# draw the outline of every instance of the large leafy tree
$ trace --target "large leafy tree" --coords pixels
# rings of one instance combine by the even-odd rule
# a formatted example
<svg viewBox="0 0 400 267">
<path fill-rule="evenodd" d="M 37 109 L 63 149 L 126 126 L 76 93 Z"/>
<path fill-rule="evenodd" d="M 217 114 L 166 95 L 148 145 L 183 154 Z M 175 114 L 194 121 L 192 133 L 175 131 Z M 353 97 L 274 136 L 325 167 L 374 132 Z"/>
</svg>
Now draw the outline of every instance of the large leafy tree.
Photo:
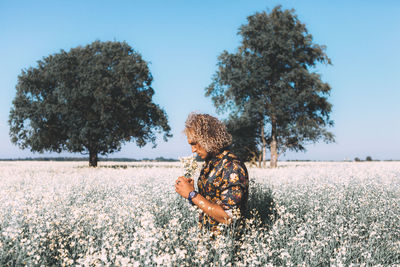
<svg viewBox="0 0 400 267">
<path fill-rule="evenodd" d="M 72 49 L 68 52 L 62 50 L 39 61 L 37 67 L 24 70 L 18 77 L 17 92 L 10 113 L 9 120 L 11 141 L 23 149 L 28 148 L 32 151 L 38 152 L 51 151 L 60 152 L 64 150 L 71 152 L 80 152 L 89 155 L 89 166 L 97 166 L 98 154 L 104 155 L 120 150 L 123 143 L 134 140 L 139 147 L 143 146 L 148 142 L 152 142 L 155 147 L 156 133 L 162 133 L 165 141 L 171 136 L 166 114 L 159 106 L 152 102 L 154 91 L 151 85 L 153 79 L 146 63 L 138 52 L 134 51 L 126 42 L 104 42 L 96 41 L 84 47 L 80 46 Z"/>
<path fill-rule="evenodd" d="M 230 132 L 232 136 L 232 141 L 231 149 L 241 160 L 250 162 L 251 164 L 255 164 L 259 159 L 259 150 L 258 145 L 259 127 L 255 127 L 252 123 L 252 121 L 247 119 L 246 116 L 235 116 L 233 113 L 225 122 L 228 132 Z"/>
<path fill-rule="evenodd" d="M 265 12 L 257 13 L 247 18 L 248 23 L 241 26 L 238 33 L 242 36 L 241 44 L 235 53 L 223 52 L 218 59 L 218 69 L 211 84 L 206 90 L 206 96 L 211 96 L 214 104 L 219 112 L 231 111 L 230 124 L 234 123 L 237 119 L 246 120 L 254 127 L 258 127 L 257 134 L 250 142 L 257 141 L 265 166 L 266 148 L 270 149 L 271 154 L 270 167 L 276 167 L 279 154 L 283 153 L 287 150 L 301 151 L 305 149 L 305 144 L 316 142 L 321 139 L 327 142 L 334 141 L 334 137 L 326 128 L 334 124 L 330 119 L 331 105 L 327 100 L 331 87 L 321 79 L 315 68 L 318 63 L 332 64 L 325 52 L 325 47 L 313 43 L 312 35 L 308 33 L 305 25 L 300 22 L 293 10 L 283 10 L 278 5 L 269 13 Z"/>
</svg>

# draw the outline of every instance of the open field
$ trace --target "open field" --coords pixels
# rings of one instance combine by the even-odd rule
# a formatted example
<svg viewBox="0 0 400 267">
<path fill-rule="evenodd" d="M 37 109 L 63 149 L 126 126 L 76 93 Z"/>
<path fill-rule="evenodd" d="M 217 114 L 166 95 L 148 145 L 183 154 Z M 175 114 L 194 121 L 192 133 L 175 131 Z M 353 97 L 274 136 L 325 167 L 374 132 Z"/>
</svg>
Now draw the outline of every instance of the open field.
<svg viewBox="0 0 400 267">
<path fill-rule="evenodd" d="M 30 265 L 72 265 L 93 266 L 110 265 L 133 266 L 197 266 L 201 265 L 236 266 L 283 266 L 298 265 L 311 266 L 344 265 L 367 266 L 376 265 L 387 266 L 400 265 L 400 162 L 362 162 L 358 163 L 282 162 L 278 169 L 264 169 L 250 168 L 251 186 L 249 206 L 259 212 L 261 216 L 251 215 L 248 219 L 240 250 L 233 251 L 234 242 L 228 235 L 211 242 L 197 230 L 197 211 L 175 194 L 173 183 L 183 172 L 179 163 L 137 163 L 110 162 L 100 163 L 99 169 L 88 168 L 86 162 L 0 162 L 0 266 Z M 277 216 L 272 216 L 268 203 L 272 196 Z"/>
</svg>

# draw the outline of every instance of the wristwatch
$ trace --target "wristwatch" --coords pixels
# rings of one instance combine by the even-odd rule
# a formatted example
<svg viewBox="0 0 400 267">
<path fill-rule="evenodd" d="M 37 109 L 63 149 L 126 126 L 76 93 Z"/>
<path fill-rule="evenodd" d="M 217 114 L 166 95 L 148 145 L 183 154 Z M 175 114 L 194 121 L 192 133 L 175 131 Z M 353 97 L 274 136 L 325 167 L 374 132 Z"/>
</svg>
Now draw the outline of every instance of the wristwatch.
<svg viewBox="0 0 400 267">
<path fill-rule="evenodd" d="M 194 191 L 191 191 L 188 196 L 188 200 L 191 205 L 195 205 L 194 204 L 192 201 L 192 200 L 196 195 L 197 197 L 198 192 Z"/>
</svg>

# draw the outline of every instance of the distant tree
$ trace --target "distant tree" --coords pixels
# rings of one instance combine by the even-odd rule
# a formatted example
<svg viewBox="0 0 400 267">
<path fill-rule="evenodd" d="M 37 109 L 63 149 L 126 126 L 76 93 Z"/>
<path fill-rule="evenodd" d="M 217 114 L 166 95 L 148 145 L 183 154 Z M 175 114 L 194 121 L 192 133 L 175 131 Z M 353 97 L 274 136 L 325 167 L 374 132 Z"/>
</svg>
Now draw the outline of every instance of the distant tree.
<svg viewBox="0 0 400 267">
<path fill-rule="evenodd" d="M 356 157 L 355 157 L 354 161 L 356 162 L 360 162 L 361 161 L 360 158 Z"/>
<path fill-rule="evenodd" d="M 169 158 L 165 158 L 161 156 L 162 157 L 156 157 L 154 161 L 159 162 L 175 162 L 179 161 L 177 159 Z"/>
<path fill-rule="evenodd" d="M 269 14 L 265 12 L 257 13 L 247 18 L 248 24 L 241 26 L 239 30 L 242 40 L 237 52 L 232 54 L 225 51 L 218 58 L 218 70 L 214 76 L 211 84 L 206 90 L 206 96 L 210 96 L 219 113 L 230 111 L 234 114 L 231 118 L 233 125 L 238 117 L 241 121 L 249 121 L 257 128 L 257 136 L 248 142 L 257 142 L 260 149 L 265 167 L 266 149 L 270 148 L 271 153 L 270 167 L 276 167 L 279 154 L 283 153 L 287 150 L 304 151 L 306 143 L 314 143 L 321 139 L 327 142 L 334 142 L 334 135 L 325 129 L 333 124 L 329 117 L 331 106 L 327 99 L 331 89 L 327 83 L 322 82 L 319 74 L 314 71 L 317 63 L 331 64 L 330 60 L 324 52 L 325 47 L 312 43 L 312 35 L 308 33 L 306 27 L 298 19 L 293 10 L 282 11 L 280 6 L 276 6 Z"/>
<path fill-rule="evenodd" d="M 141 147 L 151 141 L 155 147 L 155 133 L 164 133 L 163 137 L 165 141 L 171 136 L 166 114 L 160 107 L 152 102 L 154 91 L 151 85 L 153 78 L 144 59 L 125 42 L 104 42 L 96 41 L 86 46 L 74 48 L 67 52 L 63 50 L 40 60 L 37 67 L 24 70 L 18 77 L 17 92 L 10 113 L 9 120 L 11 141 L 23 149 L 28 148 L 32 151 L 38 152 L 51 151 L 59 152 L 63 151 L 89 153 L 89 166 L 97 166 L 98 154 L 104 155 L 120 150 L 123 143 L 135 140 L 137 145 Z"/>
<path fill-rule="evenodd" d="M 366 159 L 366 161 L 372 161 L 372 157 L 371 156 L 367 156 Z"/>
</svg>

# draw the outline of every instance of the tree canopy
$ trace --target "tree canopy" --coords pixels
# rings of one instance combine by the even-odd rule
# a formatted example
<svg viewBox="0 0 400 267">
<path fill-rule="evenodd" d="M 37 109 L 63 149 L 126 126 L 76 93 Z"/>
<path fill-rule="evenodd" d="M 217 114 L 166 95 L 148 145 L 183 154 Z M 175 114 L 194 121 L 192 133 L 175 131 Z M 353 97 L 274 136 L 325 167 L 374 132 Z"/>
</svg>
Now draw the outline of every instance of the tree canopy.
<svg viewBox="0 0 400 267">
<path fill-rule="evenodd" d="M 271 167 L 276 167 L 278 155 L 288 150 L 300 151 L 305 150 L 305 144 L 316 142 L 321 139 L 327 142 L 334 142 L 334 136 L 326 128 L 334 125 L 329 116 L 331 105 L 327 99 L 331 89 L 330 85 L 321 80 L 321 75 L 316 72 L 317 63 L 332 64 L 325 52 L 325 46 L 314 44 L 312 36 L 298 19 L 293 10 L 283 10 L 278 5 L 269 13 L 264 11 L 247 17 L 248 23 L 241 26 L 238 33 L 242 38 L 241 44 L 235 53 L 224 51 L 218 58 L 218 69 L 210 86 L 206 88 L 206 96 L 211 96 L 218 112 L 232 111 L 227 123 L 232 125 L 237 122 L 245 122 L 245 126 L 252 131 L 251 138 L 247 138 L 250 147 L 254 147 L 254 142 L 258 143 L 255 153 L 260 153 L 265 165 L 266 147 L 271 150 Z M 231 134 L 242 135 L 243 131 L 237 130 Z M 243 124 L 238 123 L 236 128 Z"/>
<path fill-rule="evenodd" d="M 250 162 L 255 165 L 259 158 L 258 155 L 259 151 L 258 146 L 259 127 L 254 127 L 253 123 L 250 122 L 246 116 L 235 116 L 233 113 L 225 122 L 228 131 L 232 136 L 232 142 L 231 149 L 241 160 Z"/>
<path fill-rule="evenodd" d="M 11 141 L 23 149 L 28 148 L 32 151 L 37 152 L 51 151 L 60 152 L 64 150 L 71 152 L 89 153 L 89 166 L 97 166 L 98 154 L 104 155 L 118 151 L 125 142 L 135 141 L 140 148 L 150 141 L 155 147 L 156 133 L 162 133 L 165 141 L 171 136 L 166 114 L 159 106 L 152 102 L 154 91 L 151 85 L 153 78 L 149 70 L 147 62 L 125 42 L 104 42 L 96 41 L 88 45 L 76 47 L 67 52 L 63 50 L 38 61 L 37 67 L 31 67 L 22 71 L 18 78 L 17 91 L 9 117 Z"/>
</svg>

